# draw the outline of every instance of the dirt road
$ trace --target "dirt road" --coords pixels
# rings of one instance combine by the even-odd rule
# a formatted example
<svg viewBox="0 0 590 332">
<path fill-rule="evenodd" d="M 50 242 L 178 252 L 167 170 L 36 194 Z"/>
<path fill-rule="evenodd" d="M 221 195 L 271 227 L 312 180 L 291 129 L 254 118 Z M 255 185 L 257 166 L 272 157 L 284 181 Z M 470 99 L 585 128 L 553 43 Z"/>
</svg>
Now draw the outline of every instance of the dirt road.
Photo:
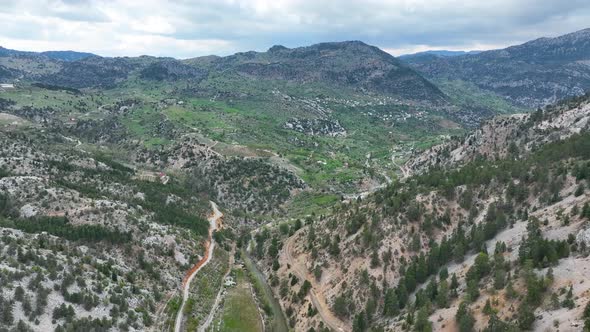
<svg viewBox="0 0 590 332">
<path fill-rule="evenodd" d="M 213 209 L 213 213 L 208 219 L 210 224 L 209 231 L 209 235 L 206 243 L 205 244 L 205 253 L 204 257 L 191 268 L 186 274 L 183 280 L 181 288 L 183 296 L 182 303 L 177 314 L 174 332 L 180 332 L 182 328 L 183 318 L 183 311 L 189 295 L 190 284 L 200 269 L 208 263 L 212 258 L 214 246 L 213 233 L 217 228 L 221 221 L 223 214 L 218 209 L 217 204 L 211 201 L 211 205 Z"/>
<path fill-rule="evenodd" d="M 351 331 L 351 327 L 342 321 L 333 314 L 328 306 L 319 286 L 312 274 L 308 272 L 306 267 L 295 259 L 294 254 L 295 237 L 303 230 L 300 230 L 289 238 L 284 246 L 284 256 L 288 263 L 291 267 L 292 271 L 299 279 L 306 280 L 312 285 L 310 292 L 310 299 L 316 309 L 317 309 L 321 319 L 332 331 Z"/>
<path fill-rule="evenodd" d="M 199 332 L 205 332 L 209 327 L 212 323 L 220 304 L 226 287 L 222 285 L 219 290 L 216 297 L 214 304 L 204 322 L 198 329 Z M 229 256 L 229 262 L 227 271 L 226 271 L 222 280 L 226 281 L 225 280 L 231 271 L 234 264 L 235 248 L 235 243 L 233 243 L 231 252 Z"/>
</svg>

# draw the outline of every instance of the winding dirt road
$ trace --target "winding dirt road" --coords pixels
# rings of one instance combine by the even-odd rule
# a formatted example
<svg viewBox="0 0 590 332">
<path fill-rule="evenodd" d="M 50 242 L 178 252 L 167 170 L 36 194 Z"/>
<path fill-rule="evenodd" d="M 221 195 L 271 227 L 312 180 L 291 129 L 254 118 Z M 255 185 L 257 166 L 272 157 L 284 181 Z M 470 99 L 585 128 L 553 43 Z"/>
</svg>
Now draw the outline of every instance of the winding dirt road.
<svg viewBox="0 0 590 332">
<path fill-rule="evenodd" d="M 183 311 L 189 295 L 190 284 L 200 269 L 206 265 L 212 259 L 214 246 L 213 233 L 221 222 L 221 218 L 223 218 L 223 213 L 220 212 L 216 203 L 209 201 L 213 209 L 213 214 L 208 218 L 210 225 L 208 238 L 205 244 L 205 253 L 204 257 L 191 268 L 186 274 L 183 280 L 181 288 L 183 296 L 182 303 L 177 314 L 174 331 L 176 332 L 180 332 L 182 328 L 183 318 Z"/>
<path fill-rule="evenodd" d="M 301 229 L 288 239 L 283 250 L 285 258 L 290 265 L 293 273 L 301 280 L 307 280 L 312 286 L 309 294 L 311 301 L 316 309 L 317 309 L 321 319 L 331 330 L 340 332 L 347 331 L 352 331 L 351 327 L 342 321 L 333 314 L 328 306 L 319 286 L 316 281 L 314 276 L 309 272 L 308 273 L 307 268 L 296 260 L 293 255 L 296 235 L 304 229 Z"/>
</svg>

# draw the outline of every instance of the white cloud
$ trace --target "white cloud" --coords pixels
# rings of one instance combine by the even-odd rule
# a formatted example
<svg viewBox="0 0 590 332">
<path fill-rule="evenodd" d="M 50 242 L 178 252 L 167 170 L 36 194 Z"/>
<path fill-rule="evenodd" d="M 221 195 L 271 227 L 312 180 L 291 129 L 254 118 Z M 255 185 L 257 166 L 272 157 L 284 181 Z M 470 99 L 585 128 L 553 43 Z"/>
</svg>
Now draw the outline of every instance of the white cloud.
<svg viewBox="0 0 590 332">
<path fill-rule="evenodd" d="M 132 55 L 145 54 L 189 57 L 214 53 L 222 55 L 251 49 L 263 50 L 274 44 L 282 44 L 291 47 L 319 42 L 358 39 L 397 53 L 428 48 L 463 49 L 485 49 L 501 47 L 543 36 L 553 36 L 588 27 L 590 20 L 590 3 L 586 0 L 488 0 L 323 0 L 183 0 L 177 1 L 139 0 L 4 0 L 0 10 L 0 46 L 27 50 L 68 49 L 93 52 L 103 55 Z"/>
</svg>

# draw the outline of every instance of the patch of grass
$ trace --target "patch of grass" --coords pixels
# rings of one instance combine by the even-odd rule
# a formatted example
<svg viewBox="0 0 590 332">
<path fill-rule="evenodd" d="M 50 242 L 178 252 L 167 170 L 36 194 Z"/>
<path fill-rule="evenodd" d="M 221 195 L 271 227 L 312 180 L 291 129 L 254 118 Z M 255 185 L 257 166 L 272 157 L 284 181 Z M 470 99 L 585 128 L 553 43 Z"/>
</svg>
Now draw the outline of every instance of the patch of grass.
<svg viewBox="0 0 590 332">
<path fill-rule="evenodd" d="M 330 194 L 306 192 L 302 192 L 291 201 L 288 207 L 289 215 L 292 217 L 302 217 L 312 214 L 310 213 L 320 214 L 339 202 L 341 197 L 334 194 Z"/>
<path fill-rule="evenodd" d="M 223 276 L 228 268 L 229 260 L 228 253 L 218 247 L 215 247 L 213 256 L 210 262 L 199 271 L 191 284 L 190 293 L 190 298 L 192 302 L 191 307 L 185 310 L 187 318 L 187 324 L 196 324 L 205 319 L 214 304 L 215 298 L 223 282 Z M 194 331 L 195 329 L 188 328 L 188 331 Z"/>
<path fill-rule="evenodd" d="M 467 82 L 460 80 L 438 80 L 437 83 L 438 87 L 453 100 L 456 104 L 472 108 L 483 108 L 491 110 L 499 114 L 504 114 L 519 113 L 528 111 L 527 109 L 516 107 L 500 96 L 492 92 L 482 90 L 472 83 Z"/>
<path fill-rule="evenodd" d="M 177 296 L 172 297 L 168 303 L 165 309 L 166 315 L 166 321 L 165 326 L 168 327 L 173 330 L 174 329 L 175 319 L 178 312 L 179 311 L 182 299 L 179 295 L 175 295 Z"/>
<path fill-rule="evenodd" d="M 258 309 L 252 294 L 244 271 L 240 269 L 232 272 L 236 282 L 236 286 L 228 291 L 224 306 L 221 322 L 220 331 L 227 332 L 241 331 L 248 332 L 256 332 L 262 330 L 262 326 Z"/>
</svg>

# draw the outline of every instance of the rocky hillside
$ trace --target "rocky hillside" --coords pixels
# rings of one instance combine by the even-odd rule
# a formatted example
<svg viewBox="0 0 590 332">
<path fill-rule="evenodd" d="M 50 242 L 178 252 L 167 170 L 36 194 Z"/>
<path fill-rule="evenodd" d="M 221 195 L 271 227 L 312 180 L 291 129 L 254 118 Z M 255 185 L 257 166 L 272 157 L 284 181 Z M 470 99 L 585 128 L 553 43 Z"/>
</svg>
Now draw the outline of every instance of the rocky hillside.
<svg viewBox="0 0 590 332">
<path fill-rule="evenodd" d="M 570 125 L 586 119 L 589 98 L 544 109 L 542 118 L 521 116 L 514 120 L 543 131 L 552 123 L 557 124 L 551 140 L 534 139 L 534 148 L 527 149 L 533 140 L 514 141 L 518 151 L 503 152 L 510 143 L 509 135 L 500 136 L 488 152 L 496 157 L 467 159 L 446 169 L 435 167 L 379 191 L 365 199 L 342 204 L 327 215 L 317 215 L 261 230 L 253 239 L 251 250 L 266 266 L 265 272 L 278 293 L 291 325 L 297 330 L 377 330 L 396 331 L 409 328 L 415 331 L 446 330 L 452 331 L 495 330 L 500 326 L 506 331 L 559 329 L 570 331 L 580 330 L 589 316 L 586 306 L 590 287 L 584 281 L 590 274 L 586 234 L 590 219 L 590 196 L 588 192 L 590 173 L 590 139 L 587 124 Z M 487 124 L 488 130 L 499 132 L 507 122 L 495 120 Z"/>
<path fill-rule="evenodd" d="M 183 177 L 171 176 L 165 182 L 123 165 L 100 153 L 94 154 L 75 148 L 75 143 L 58 134 L 46 133 L 37 130 L 17 132 L 13 130 L 0 132 L 0 262 L 0 329 L 50 331 L 80 330 L 85 329 L 145 330 L 167 318 L 163 313 L 165 302 L 177 288 L 186 270 L 204 251 L 199 244 L 207 234 L 208 223 L 204 218 L 208 213 L 207 201 L 198 196 L 198 191 L 189 192 L 183 187 Z"/>
<path fill-rule="evenodd" d="M 561 140 L 590 129 L 590 105 L 586 102 L 588 95 L 577 98 L 573 98 L 529 114 L 517 114 L 509 116 L 498 117 L 484 123 L 480 128 L 460 139 L 455 139 L 444 144 L 435 146 L 414 156 L 405 164 L 405 168 L 414 173 L 420 173 L 435 167 L 446 169 L 451 169 L 479 159 L 492 160 L 511 158 L 518 158 L 529 154 L 540 146 L 550 142 Z"/>
<path fill-rule="evenodd" d="M 504 97 L 515 104 L 533 108 L 550 104 L 567 97 L 577 96 L 585 93 L 590 87 L 590 28 L 554 38 L 541 38 L 519 45 L 503 49 L 452 57 L 442 57 L 431 54 L 421 54 L 404 58 L 409 65 L 425 75 L 429 78 L 437 80 L 463 80 L 474 84 L 482 89 L 491 91 Z"/>
</svg>

